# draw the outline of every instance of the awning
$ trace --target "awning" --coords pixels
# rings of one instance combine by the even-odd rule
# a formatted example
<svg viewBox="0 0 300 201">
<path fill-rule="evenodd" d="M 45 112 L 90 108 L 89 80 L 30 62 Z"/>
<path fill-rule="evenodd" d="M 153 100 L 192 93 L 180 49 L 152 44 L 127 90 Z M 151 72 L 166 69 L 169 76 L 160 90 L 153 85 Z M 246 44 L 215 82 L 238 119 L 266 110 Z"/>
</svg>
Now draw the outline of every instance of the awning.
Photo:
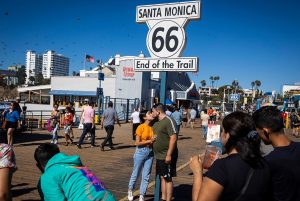
<svg viewBox="0 0 300 201">
<path fill-rule="evenodd" d="M 75 96 L 96 96 L 96 90 L 94 91 L 79 91 L 63 90 L 51 90 L 49 93 L 49 94 L 54 95 L 65 95 L 72 96 L 70 95 Z"/>
<path fill-rule="evenodd" d="M 166 99 L 165 103 L 166 101 L 166 105 L 170 105 L 177 104 L 175 103 L 171 100 L 170 99 Z"/>
</svg>

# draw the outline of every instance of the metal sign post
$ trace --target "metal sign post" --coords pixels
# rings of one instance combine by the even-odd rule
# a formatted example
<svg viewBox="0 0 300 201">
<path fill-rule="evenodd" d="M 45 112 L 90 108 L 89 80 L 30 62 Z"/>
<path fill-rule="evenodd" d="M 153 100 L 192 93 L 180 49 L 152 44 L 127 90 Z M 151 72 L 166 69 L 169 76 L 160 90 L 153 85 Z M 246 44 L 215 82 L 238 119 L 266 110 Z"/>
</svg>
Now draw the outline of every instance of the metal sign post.
<svg viewBox="0 0 300 201">
<path fill-rule="evenodd" d="M 231 94 L 230 96 L 230 100 L 233 101 L 234 105 L 233 106 L 233 111 L 236 111 L 236 102 L 240 100 L 240 95 L 238 94 Z"/>
<path fill-rule="evenodd" d="M 136 22 L 141 23 L 147 23 L 149 30 L 147 36 L 147 47 L 152 58 L 138 58 L 134 59 L 134 67 L 135 71 L 142 71 L 161 72 L 160 75 L 161 82 L 160 87 L 160 102 L 165 104 L 167 88 L 167 72 L 170 71 L 182 72 L 180 71 L 191 72 L 198 72 L 198 57 L 188 57 L 180 58 L 181 54 L 185 46 L 186 40 L 185 30 L 184 28 L 189 19 L 200 19 L 200 1 L 186 1 L 188 2 L 183 2 L 160 4 L 136 6 Z M 159 201 L 160 183 L 160 178 L 157 174 L 156 181 L 156 187 L 154 200 Z"/>
<path fill-rule="evenodd" d="M 100 118 L 101 116 L 101 112 L 100 108 L 101 102 L 103 96 L 103 88 L 101 88 L 101 81 L 104 81 L 104 73 L 102 73 L 101 66 L 100 67 L 100 71 L 98 72 L 99 88 L 98 86 L 97 91 L 98 107 L 98 123 L 100 126 L 101 122 Z M 102 109 L 103 107 L 103 106 L 102 104 Z M 102 102 L 103 103 L 103 100 Z"/>
</svg>

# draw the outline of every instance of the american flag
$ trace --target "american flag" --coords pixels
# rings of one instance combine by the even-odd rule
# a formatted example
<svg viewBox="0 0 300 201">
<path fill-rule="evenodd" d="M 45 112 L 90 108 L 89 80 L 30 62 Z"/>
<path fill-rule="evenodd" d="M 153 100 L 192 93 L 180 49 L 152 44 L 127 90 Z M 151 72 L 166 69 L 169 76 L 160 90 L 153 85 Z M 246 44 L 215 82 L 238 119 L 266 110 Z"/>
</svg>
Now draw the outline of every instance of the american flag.
<svg viewBox="0 0 300 201">
<path fill-rule="evenodd" d="M 94 63 L 94 57 L 89 55 L 86 55 L 86 61 L 89 62 Z"/>
</svg>

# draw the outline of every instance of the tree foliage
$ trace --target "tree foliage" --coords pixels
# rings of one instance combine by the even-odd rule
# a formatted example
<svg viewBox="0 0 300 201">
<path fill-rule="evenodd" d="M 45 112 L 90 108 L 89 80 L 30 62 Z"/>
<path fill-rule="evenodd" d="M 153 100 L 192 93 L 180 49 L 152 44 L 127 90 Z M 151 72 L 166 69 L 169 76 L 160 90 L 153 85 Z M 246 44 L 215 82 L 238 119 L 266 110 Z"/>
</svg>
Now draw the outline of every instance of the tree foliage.
<svg viewBox="0 0 300 201">
<path fill-rule="evenodd" d="M 38 85 L 42 85 L 44 81 L 44 77 L 43 77 L 42 73 L 38 73 L 35 79 L 36 80 L 35 84 Z"/>
<path fill-rule="evenodd" d="M 206 81 L 205 80 L 201 80 L 200 82 L 202 87 L 205 87 L 206 85 Z"/>
<path fill-rule="evenodd" d="M 44 78 L 43 84 L 46 85 L 50 84 L 51 83 L 51 79 L 50 78 L 46 78 L 45 80 Z"/>
<path fill-rule="evenodd" d="M 16 77 L 18 78 L 18 85 L 22 85 L 25 84 L 26 78 L 27 77 L 26 72 L 26 68 L 23 64 L 20 68 L 19 67 L 16 73 Z"/>
</svg>

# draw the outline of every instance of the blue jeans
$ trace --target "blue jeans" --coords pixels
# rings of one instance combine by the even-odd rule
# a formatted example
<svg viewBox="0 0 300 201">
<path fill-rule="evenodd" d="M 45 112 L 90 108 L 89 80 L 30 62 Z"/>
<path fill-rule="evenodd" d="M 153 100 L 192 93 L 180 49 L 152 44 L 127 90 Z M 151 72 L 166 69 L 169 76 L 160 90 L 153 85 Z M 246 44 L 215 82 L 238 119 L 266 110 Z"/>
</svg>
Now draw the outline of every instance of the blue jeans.
<svg viewBox="0 0 300 201">
<path fill-rule="evenodd" d="M 132 174 L 130 179 L 128 189 L 132 191 L 135 187 L 136 182 L 142 169 L 143 169 L 142 174 L 142 178 L 140 186 L 140 195 L 145 195 L 146 193 L 149 182 L 152 166 L 154 156 L 153 153 L 152 149 L 147 147 L 137 147 L 133 158 L 134 158 L 134 165 Z"/>
<path fill-rule="evenodd" d="M 180 125 L 176 125 L 177 137 L 179 135 L 180 127 L 182 125 L 178 124 Z"/>
<path fill-rule="evenodd" d="M 58 131 L 59 125 L 57 122 L 54 128 L 53 127 L 52 136 L 52 141 L 57 140 L 58 140 Z"/>
<path fill-rule="evenodd" d="M 206 125 L 202 125 L 203 133 L 205 140 L 207 138 L 207 134 L 208 126 Z"/>
<path fill-rule="evenodd" d="M 91 136 L 91 145 L 94 146 L 95 146 L 95 127 L 96 126 L 92 127 L 92 123 L 85 123 L 83 124 L 84 128 L 83 126 L 83 131 L 81 135 L 80 139 L 78 143 L 79 145 L 83 144 L 84 139 L 87 133 L 90 132 Z"/>
</svg>

